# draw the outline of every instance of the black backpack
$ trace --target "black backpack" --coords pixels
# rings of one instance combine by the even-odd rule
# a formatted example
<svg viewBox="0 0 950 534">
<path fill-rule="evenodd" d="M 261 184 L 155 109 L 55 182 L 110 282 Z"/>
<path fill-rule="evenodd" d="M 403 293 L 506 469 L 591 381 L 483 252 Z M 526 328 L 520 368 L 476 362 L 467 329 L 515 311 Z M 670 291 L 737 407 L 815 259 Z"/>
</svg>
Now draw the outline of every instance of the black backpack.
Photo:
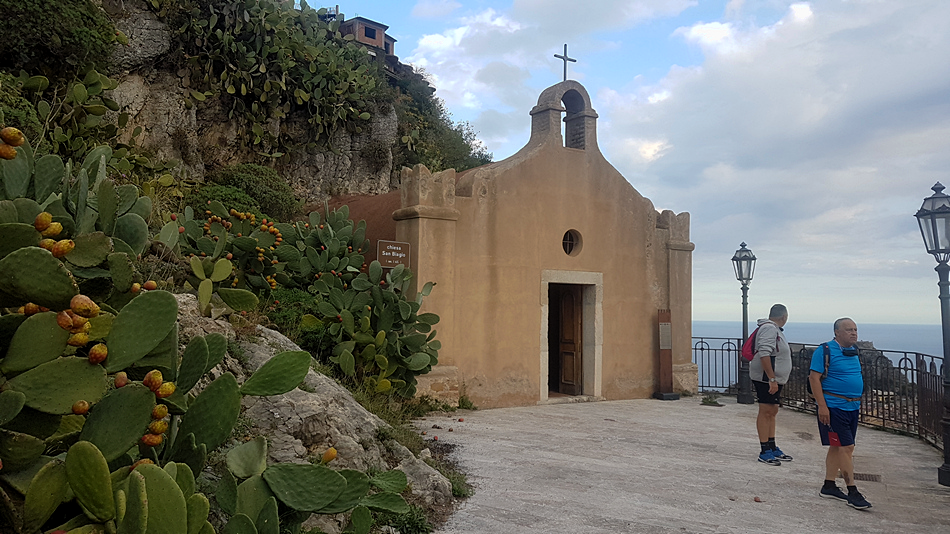
<svg viewBox="0 0 950 534">
<path fill-rule="evenodd" d="M 820 379 L 822 382 L 827 375 L 830 363 L 830 351 L 827 343 L 823 343 L 819 346 L 824 352 L 824 371 L 821 375 Z M 806 389 L 808 394 L 814 397 L 809 377 L 810 377 L 810 364 L 809 369 L 808 375 L 806 375 Z"/>
</svg>

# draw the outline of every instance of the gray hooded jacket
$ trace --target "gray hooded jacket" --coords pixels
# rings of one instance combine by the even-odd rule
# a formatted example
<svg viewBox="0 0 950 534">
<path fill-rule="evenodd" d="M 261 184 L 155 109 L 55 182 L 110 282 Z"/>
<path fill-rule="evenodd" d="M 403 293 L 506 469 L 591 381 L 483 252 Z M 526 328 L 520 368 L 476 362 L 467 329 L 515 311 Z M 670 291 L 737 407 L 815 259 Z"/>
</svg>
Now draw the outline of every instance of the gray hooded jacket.
<svg viewBox="0 0 950 534">
<path fill-rule="evenodd" d="M 772 364 L 775 376 L 778 384 L 784 384 L 788 381 L 792 368 L 791 353 L 790 348 L 783 332 L 777 325 L 768 319 L 760 319 L 756 322 L 759 328 L 755 342 L 755 356 L 749 365 L 750 378 L 755 381 L 768 382 L 768 376 L 764 373 L 761 361 L 762 357 L 772 357 Z"/>
</svg>

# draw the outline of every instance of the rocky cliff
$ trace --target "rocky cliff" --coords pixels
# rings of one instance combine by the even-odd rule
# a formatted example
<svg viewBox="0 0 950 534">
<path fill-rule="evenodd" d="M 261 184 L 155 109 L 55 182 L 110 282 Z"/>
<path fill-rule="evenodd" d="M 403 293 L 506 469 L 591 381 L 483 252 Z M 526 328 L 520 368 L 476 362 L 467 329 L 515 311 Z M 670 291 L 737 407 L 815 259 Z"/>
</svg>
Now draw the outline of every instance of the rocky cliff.
<svg viewBox="0 0 950 534">
<path fill-rule="evenodd" d="M 135 143 L 159 159 L 181 161 L 175 172 L 181 177 L 200 181 L 208 170 L 236 163 L 264 163 L 270 159 L 258 154 L 254 147 L 241 147 L 237 122 L 228 118 L 223 97 L 215 95 L 189 109 L 184 105 L 187 89 L 184 73 L 168 71 L 162 59 L 172 51 L 172 32 L 142 0 L 102 0 L 102 8 L 112 16 L 118 29 L 128 36 L 129 44 L 118 48 L 113 57 L 115 70 L 109 75 L 120 82 L 112 96 L 131 116 L 126 132 L 141 126 L 142 132 Z M 346 194 L 381 194 L 394 189 L 392 148 L 397 138 L 397 116 L 392 106 L 383 103 L 373 113 L 368 125 L 359 133 L 340 132 L 331 140 L 336 152 L 319 147 L 299 149 L 278 160 L 271 165 L 290 182 L 297 196 L 306 202 L 321 202 L 330 196 Z M 283 121 L 273 120 L 267 126 L 273 131 L 281 129 L 303 139 L 308 125 L 306 116 L 291 115 Z"/>
</svg>

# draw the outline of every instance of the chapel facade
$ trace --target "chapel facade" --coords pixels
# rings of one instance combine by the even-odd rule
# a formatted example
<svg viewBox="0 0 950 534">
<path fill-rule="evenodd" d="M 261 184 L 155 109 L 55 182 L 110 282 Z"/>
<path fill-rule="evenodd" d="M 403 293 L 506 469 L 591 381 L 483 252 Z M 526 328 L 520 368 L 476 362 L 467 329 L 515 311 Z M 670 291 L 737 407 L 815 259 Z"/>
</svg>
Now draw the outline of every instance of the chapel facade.
<svg viewBox="0 0 950 534">
<path fill-rule="evenodd" d="M 691 255 L 688 213 L 658 212 L 604 157 L 597 146 L 596 115 L 587 92 L 579 82 L 567 80 L 545 89 L 531 113 L 531 135 L 528 144 L 510 158 L 457 174 L 453 169 L 433 174 L 423 166 L 403 170 L 398 209 L 393 214 L 396 241 L 410 243 L 410 266 L 418 283 L 437 283 L 422 307 L 442 317 L 436 328 L 442 344 L 439 366 L 419 378 L 418 394 L 457 400 L 461 393 L 483 408 L 590 399 L 648 398 L 669 387 L 661 384 L 661 374 L 675 392 L 696 392 L 697 368 L 691 361 Z M 667 362 L 661 365 L 661 349 Z"/>
</svg>

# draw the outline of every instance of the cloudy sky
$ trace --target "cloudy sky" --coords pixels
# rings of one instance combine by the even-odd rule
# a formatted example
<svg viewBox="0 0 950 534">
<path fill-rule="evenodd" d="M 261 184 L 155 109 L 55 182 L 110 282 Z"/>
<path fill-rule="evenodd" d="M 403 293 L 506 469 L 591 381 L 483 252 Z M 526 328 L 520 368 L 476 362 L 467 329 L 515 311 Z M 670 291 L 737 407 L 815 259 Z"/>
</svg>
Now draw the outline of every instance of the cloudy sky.
<svg viewBox="0 0 950 534">
<path fill-rule="evenodd" d="M 693 317 L 697 320 L 733 320 L 741 316 L 741 293 L 729 260 L 744 240 L 759 258 L 750 291 L 750 316 L 763 316 L 774 301 L 789 305 L 792 320 L 822 323 L 847 314 L 861 323 L 940 323 L 936 262 L 925 252 L 914 215 L 936 181 L 950 182 L 950 3 L 946 0 L 593 0 L 381 0 L 340 5 L 347 17 L 360 16 L 389 25 L 400 60 L 424 69 L 455 119 L 470 121 L 497 161 L 515 153 L 529 139 L 529 112 L 543 89 L 561 80 L 563 63 L 552 56 L 569 44 L 569 77 L 584 84 L 600 117 L 598 136 L 602 152 L 639 192 L 651 199 L 657 208 L 691 213 L 693 254 Z"/>
</svg>

